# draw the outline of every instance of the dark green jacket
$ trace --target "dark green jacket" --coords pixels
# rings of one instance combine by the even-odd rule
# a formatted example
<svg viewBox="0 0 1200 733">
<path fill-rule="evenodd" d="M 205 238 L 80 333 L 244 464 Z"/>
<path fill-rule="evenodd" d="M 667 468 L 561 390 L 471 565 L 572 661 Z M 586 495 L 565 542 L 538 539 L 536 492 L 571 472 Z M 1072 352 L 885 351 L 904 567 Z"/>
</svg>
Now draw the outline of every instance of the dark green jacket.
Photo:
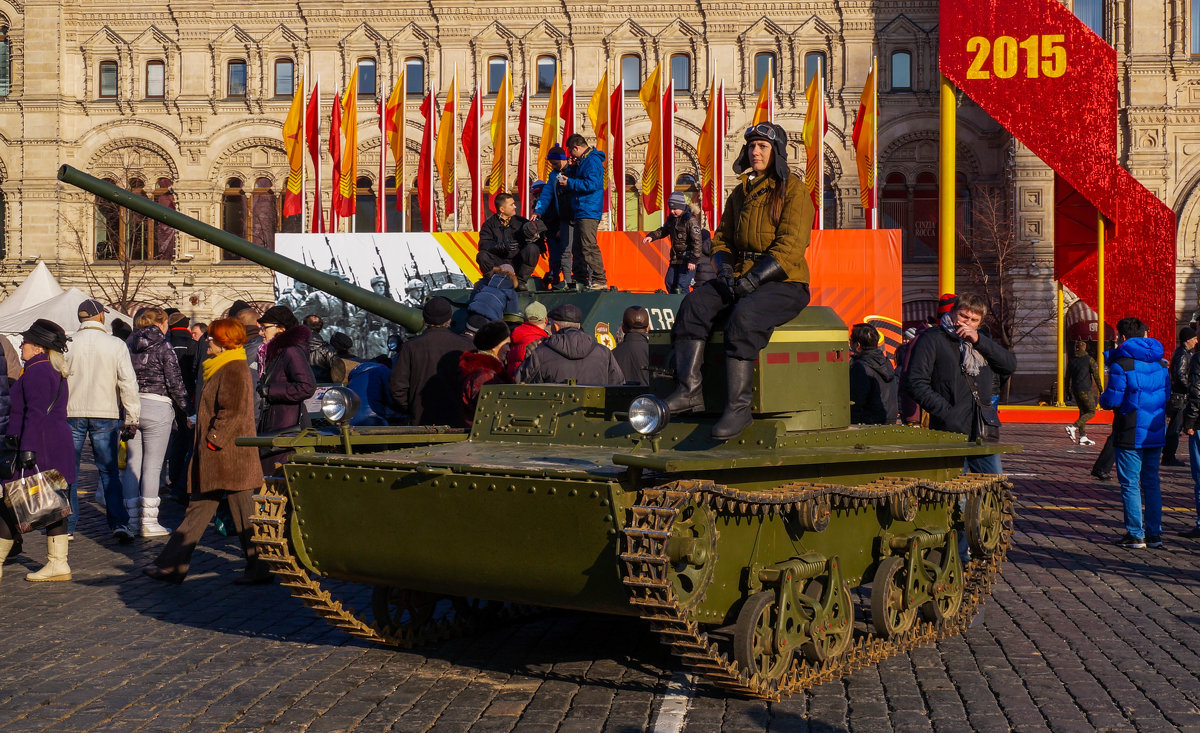
<svg viewBox="0 0 1200 733">
<path fill-rule="evenodd" d="M 815 211 L 803 180 L 794 175 L 790 177 L 782 211 L 778 225 L 772 223 L 770 213 L 772 192 L 778 182 L 771 178 L 758 178 L 751 182 L 748 175 L 742 175 L 740 184 L 729 196 L 718 228 L 713 238 L 713 253 L 724 251 L 733 254 L 735 275 L 741 276 L 754 264 L 752 259 L 740 259 L 741 253 L 766 253 L 772 255 L 786 273 L 788 282 L 809 282 L 809 271 L 805 255 L 810 239 Z"/>
</svg>

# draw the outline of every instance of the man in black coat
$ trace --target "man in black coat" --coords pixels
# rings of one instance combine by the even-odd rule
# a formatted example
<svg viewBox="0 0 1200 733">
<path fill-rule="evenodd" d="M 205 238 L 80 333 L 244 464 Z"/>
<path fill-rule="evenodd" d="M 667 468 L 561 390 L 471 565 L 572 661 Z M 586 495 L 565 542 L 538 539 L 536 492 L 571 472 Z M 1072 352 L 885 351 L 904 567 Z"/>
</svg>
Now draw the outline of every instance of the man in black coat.
<svg viewBox="0 0 1200 733">
<path fill-rule="evenodd" d="M 613 350 L 613 355 L 621 369 L 627 384 L 648 385 L 649 381 L 647 370 L 649 363 L 649 344 L 648 340 L 649 320 L 649 312 L 643 306 L 631 306 L 624 311 L 622 328 L 624 335 L 622 342 Z"/>
<path fill-rule="evenodd" d="M 433 296 L 423 306 L 423 317 L 426 327 L 423 333 L 401 345 L 389 381 L 389 390 L 395 405 L 409 416 L 411 425 L 442 425 L 461 428 L 466 427 L 461 396 L 458 362 L 462 352 L 475 350 L 471 340 L 449 329 L 454 307 L 449 300 L 441 296 Z"/>
<path fill-rule="evenodd" d="M 938 324 L 921 334 L 914 344 L 905 377 L 905 389 L 929 415 L 931 429 L 963 433 L 970 442 L 980 437 L 979 427 L 984 415 L 994 419 L 995 411 L 991 404 L 996 378 L 1012 374 L 1016 367 L 1015 355 L 978 330 L 989 309 L 986 302 L 978 295 L 963 295 L 951 311 L 943 315 Z M 1001 473 L 999 454 L 967 458 L 967 470 L 976 473 Z"/>
<path fill-rule="evenodd" d="M 495 198 L 496 213 L 487 219 L 480 228 L 477 263 L 485 277 L 495 268 L 506 264 L 512 266 L 517 276 L 519 290 L 525 288 L 525 283 L 532 274 L 542 251 L 537 241 L 529 241 L 523 231 L 527 220 L 516 213 L 517 203 L 512 194 L 500 193 Z"/>
<path fill-rule="evenodd" d="M 583 317 L 581 309 L 573 304 L 563 304 L 551 311 L 548 316 L 553 334 L 531 345 L 517 375 L 518 383 L 565 383 L 569 378 L 581 385 L 619 385 L 625 383 L 625 378 L 611 351 L 597 342 L 594 336 L 581 329 Z"/>
<path fill-rule="evenodd" d="M 880 347 L 880 334 L 874 326 L 866 323 L 860 323 L 853 326 L 850 337 L 851 361 L 849 372 L 851 407 L 851 423 L 859 424 L 895 425 L 898 415 L 898 383 L 893 366 Z"/>
<path fill-rule="evenodd" d="M 1188 375 L 1193 352 L 1198 341 L 1196 331 L 1188 325 L 1179 331 L 1177 345 L 1169 363 L 1169 371 L 1171 382 L 1171 394 L 1167 404 L 1168 424 L 1161 465 L 1173 466 L 1184 465 L 1176 456 L 1189 386 Z"/>
</svg>

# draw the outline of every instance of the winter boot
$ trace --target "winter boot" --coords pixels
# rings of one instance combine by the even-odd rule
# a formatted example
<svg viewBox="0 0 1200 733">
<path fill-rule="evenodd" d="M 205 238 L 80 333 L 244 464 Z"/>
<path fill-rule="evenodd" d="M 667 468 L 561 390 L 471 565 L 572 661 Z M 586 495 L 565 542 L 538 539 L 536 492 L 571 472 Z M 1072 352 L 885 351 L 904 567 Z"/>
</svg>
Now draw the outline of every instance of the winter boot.
<svg viewBox="0 0 1200 733">
<path fill-rule="evenodd" d="M 128 516 L 128 520 L 126 526 L 126 533 L 133 537 L 139 536 L 141 527 L 140 514 L 140 507 L 141 501 L 139 497 L 132 499 L 124 499 L 124 505 Z"/>
<path fill-rule="evenodd" d="M 0 539 L 0 577 L 2 577 L 3 562 L 8 555 L 14 543 L 14 540 Z"/>
<path fill-rule="evenodd" d="M 68 546 L 69 539 L 67 534 L 47 536 L 48 560 L 45 566 L 38 571 L 26 575 L 26 581 L 68 581 L 72 580 L 71 570 L 67 562 Z"/>
<path fill-rule="evenodd" d="M 703 412 L 704 404 L 701 369 L 703 362 L 705 342 L 701 340 L 679 340 L 674 344 L 676 377 L 678 385 L 674 392 L 666 398 L 666 404 L 674 416 L 694 412 Z"/>
<path fill-rule="evenodd" d="M 727 394 L 725 410 L 712 429 L 711 434 L 713 440 L 724 441 L 734 438 L 753 422 L 751 411 L 752 391 L 752 380 L 755 366 L 753 361 L 728 357 L 726 361 L 727 383 Z"/>
<path fill-rule="evenodd" d="M 154 498 L 142 498 L 141 531 L 142 536 L 146 538 L 160 537 L 170 535 L 170 531 L 158 523 L 158 516 L 161 499 L 155 496 Z"/>
</svg>

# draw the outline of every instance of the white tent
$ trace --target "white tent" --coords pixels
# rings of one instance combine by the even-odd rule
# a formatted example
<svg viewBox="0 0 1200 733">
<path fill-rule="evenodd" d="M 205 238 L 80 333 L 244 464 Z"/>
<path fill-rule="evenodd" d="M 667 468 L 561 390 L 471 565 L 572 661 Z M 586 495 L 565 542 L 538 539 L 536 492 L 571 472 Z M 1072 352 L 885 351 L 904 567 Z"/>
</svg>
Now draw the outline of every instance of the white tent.
<svg viewBox="0 0 1200 733">
<path fill-rule="evenodd" d="M 28 329 L 38 318 L 45 318 L 58 324 L 69 335 L 78 329 L 80 324 L 77 313 L 79 304 L 92 296 L 73 287 L 64 291 L 43 261 L 39 263 L 23 283 L 6 299 L 0 303 L 0 333 L 10 337 L 15 343 L 19 343 L 19 334 Z M 112 319 L 131 321 L 126 315 L 111 311 L 106 319 L 106 327 L 111 328 Z"/>
<path fill-rule="evenodd" d="M 44 302 L 63 293 L 63 289 L 44 262 L 39 261 L 35 268 L 17 288 L 13 293 L 0 303 L 0 318 L 25 309 L 33 305 Z"/>
</svg>

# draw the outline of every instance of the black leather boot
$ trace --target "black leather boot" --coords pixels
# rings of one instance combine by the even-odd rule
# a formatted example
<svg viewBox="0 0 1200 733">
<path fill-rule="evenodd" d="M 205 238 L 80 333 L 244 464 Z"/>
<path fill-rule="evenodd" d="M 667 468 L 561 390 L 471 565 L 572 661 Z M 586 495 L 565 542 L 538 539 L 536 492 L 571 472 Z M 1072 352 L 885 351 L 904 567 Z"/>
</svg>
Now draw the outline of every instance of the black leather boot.
<svg viewBox="0 0 1200 733">
<path fill-rule="evenodd" d="M 704 411 L 701 368 L 703 361 L 705 342 L 701 340 L 681 340 L 674 343 L 676 377 L 678 385 L 675 391 L 665 399 L 672 414 L 677 415 Z"/>
<path fill-rule="evenodd" d="M 727 385 L 727 394 L 725 410 L 711 430 L 712 440 L 725 441 L 736 437 L 753 422 L 751 411 L 752 391 L 752 381 L 755 362 L 731 357 L 726 358 Z"/>
</svg>

